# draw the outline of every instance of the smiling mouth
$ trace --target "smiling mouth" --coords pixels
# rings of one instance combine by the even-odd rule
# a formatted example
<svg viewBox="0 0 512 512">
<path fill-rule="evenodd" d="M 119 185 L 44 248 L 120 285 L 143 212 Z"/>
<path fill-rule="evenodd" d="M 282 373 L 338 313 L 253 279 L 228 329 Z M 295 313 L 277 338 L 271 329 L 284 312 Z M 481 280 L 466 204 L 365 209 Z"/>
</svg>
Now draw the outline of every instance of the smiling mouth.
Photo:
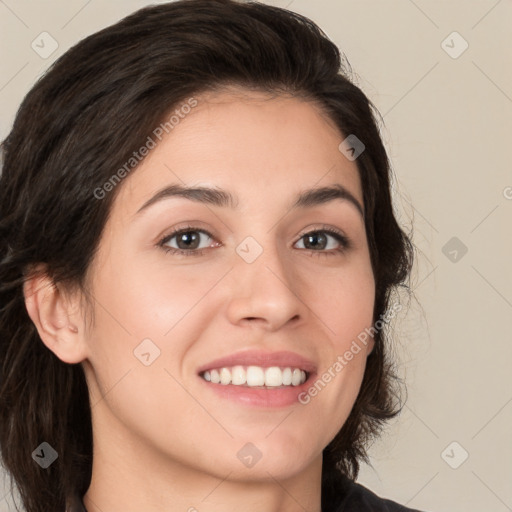
<svg viewBox="0 0 512 512">
<path fill-rule="evenodd" d="M 237 366 L 216 368 L 201 372 L 200 375 L 205 381 L 215 384 L 230 385 L 253 388 L 268 389 L 291 387 L 298 386 L 304 384 L 309 377 L 309 373 L 300 368 L 271 366 L 273 367 L 247 366 L 235 365 Z"/>
</svg>

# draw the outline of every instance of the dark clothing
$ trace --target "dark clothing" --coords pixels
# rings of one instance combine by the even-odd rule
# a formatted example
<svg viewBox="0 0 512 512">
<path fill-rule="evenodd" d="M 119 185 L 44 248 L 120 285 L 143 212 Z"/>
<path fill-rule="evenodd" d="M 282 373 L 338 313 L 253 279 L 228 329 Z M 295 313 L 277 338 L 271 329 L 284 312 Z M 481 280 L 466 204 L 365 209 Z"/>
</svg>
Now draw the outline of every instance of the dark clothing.
<svg viewBox="0 0 512 512">
<path fill-rule="evenodd" d="M 326 507 L 322 507 L 322 512 L 421 512 L 416 509 L 408 508 L 393 501 L 379 497 L 371 491 L 360 484 L 349 481 L 347 485 L 346 492 L 340 495 L 330 502 L 328 502 Z"/>
<path fill-rule="evenodd" d="M 407 508 L 393 501 L 379 497 L 368 489 L 357 483 L 344 478 L 329 495 L 322 495 L 322 512 L 421 512 L 419 510 Z M 81 498 L 75 498 L 75 503 L 71 506 L 67 512 L 87 512 Z"/>
</svg>

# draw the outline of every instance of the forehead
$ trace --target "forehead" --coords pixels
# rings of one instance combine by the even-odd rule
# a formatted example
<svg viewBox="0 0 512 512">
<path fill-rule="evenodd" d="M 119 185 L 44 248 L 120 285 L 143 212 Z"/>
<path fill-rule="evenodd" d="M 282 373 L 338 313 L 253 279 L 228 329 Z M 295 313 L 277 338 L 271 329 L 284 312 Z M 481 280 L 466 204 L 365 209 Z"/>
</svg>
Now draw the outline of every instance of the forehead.
<svg viewBox="0 0 512 512">
<path fill-rule="evenodd" d="M 177 123 L 162 138 L 139 165 L 124 181 L 117 200 L 127 214 L 131 213 L 160 188 L 173 183 L 185 185 L 207 184 L 231 191 L 238 197 L 244 195 L 244 191 L 253 194 L 260 190 L 266 199 L 294 195 L 301 189 L 341 183 L 363 204 L 359 173 L 356 163 L 347 159 L 339 150 L 339 145 L 345 137 L 317 104 L 298 98 L 236 88 L 213 92 L 196 97 L 197 105 L 179 118 Z"/>
</svg>

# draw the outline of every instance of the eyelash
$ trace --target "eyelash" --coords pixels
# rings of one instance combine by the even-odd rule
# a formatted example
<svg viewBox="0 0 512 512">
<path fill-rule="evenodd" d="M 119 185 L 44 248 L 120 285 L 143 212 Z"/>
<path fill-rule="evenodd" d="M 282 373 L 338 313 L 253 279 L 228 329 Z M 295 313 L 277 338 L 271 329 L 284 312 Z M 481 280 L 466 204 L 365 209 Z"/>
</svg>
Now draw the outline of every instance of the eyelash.
<svg viewBox="0 0 512 512">
<path fill-rule="evenodd" d="M 176 254 L 187 256 L 202 256 L 207 249 L 188 250 L 178 249 L 164 245 L 167 243 L 173 238 L 178 235 L 189 232 L 199 232 L 205 234 L 210 238 L 214 239 L 213 235 L 206 230 L 193 226 L 185 226 L 187 227 L 177 229 L 164 237 L 158 242 L 158 246 L 163 249 L 166 253 Z M 307 235 L 322 233 L 326 233 L 330 235 L 340 243 L 341 247 L 330 251 L 322 250 L 321 251 L 309 249 L 303 249 L 319 256 L 334 256 L 339 255 L 352 248 L 352 243 L 344 234 L 332 228 L 322 228 L 305 232 L 299 236 L 299 241 Z"/>
</svg>

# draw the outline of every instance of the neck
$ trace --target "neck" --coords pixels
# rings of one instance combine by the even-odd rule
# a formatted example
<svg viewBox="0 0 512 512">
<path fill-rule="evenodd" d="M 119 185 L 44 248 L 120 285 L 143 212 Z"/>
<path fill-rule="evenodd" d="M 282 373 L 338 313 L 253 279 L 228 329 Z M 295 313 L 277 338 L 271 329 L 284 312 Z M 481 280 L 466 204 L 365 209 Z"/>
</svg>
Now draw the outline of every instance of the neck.
<svg viewBox="0 0 512 512">
<path fill-rule="evenodd" d="M 151 472 L 141 472 L 137 470 L 137 474 L 130 474 L 125 470 L 116 472 L 115 465 L 104 466 L 102 471 L 98 466 L 94 469 L 90 487 L 83 499 L 87 512 L 138 512 L 142 509 L 146 512 L 237 512 L 241 510 L 245 512 L 301 512 L 306 511 L 321 512 L 321 468 L 317 473 L 315 464 L 299 475 L 282 480 L 273 479 L 270 475 L 267 481 L 234 481 L 200 473 L 183 470 L 173 472 L 173 478 L 164 478 Z"/>
</svg>

